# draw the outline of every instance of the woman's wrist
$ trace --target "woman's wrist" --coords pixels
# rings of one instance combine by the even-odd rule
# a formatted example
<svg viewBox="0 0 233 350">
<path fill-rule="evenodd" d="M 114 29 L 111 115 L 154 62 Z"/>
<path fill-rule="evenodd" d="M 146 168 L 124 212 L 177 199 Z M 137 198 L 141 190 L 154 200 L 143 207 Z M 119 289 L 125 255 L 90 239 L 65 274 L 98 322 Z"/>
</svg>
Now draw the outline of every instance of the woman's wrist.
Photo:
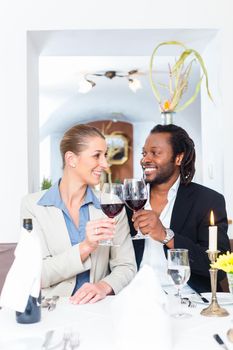
<svg viewBox="0 0 233 350">
<path fill-rule="evenodd" d="M 96 248 L 96 245 L 92 244 L 90 244 L 85 240 L 79 244 L 79 250 L 82 262 L 83 261 L 85 261 L 89 256 Z"/>
<path fill-rule="evenodd" d="M 109 295 L 113 295 L 114 293 L 112 288 L 107 282 L 103 281 L 99 281 L 97 284 L 99 287 L 104 289 L 106 296 Z"/>
</svg>

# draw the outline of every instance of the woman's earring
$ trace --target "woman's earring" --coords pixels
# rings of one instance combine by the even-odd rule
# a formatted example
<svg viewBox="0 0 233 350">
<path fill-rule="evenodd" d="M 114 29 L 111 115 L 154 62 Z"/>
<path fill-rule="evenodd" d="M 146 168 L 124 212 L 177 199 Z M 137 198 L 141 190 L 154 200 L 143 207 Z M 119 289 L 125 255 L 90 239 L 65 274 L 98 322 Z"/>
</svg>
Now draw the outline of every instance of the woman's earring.
<svg viewBox="0 0 233 350">
<path fill-rule="evenodd" d="M 71 164 L 71 167 L 74 168 L 76 167 L 76 164 L 72 163 L 74 164 Z"/>
</svg>

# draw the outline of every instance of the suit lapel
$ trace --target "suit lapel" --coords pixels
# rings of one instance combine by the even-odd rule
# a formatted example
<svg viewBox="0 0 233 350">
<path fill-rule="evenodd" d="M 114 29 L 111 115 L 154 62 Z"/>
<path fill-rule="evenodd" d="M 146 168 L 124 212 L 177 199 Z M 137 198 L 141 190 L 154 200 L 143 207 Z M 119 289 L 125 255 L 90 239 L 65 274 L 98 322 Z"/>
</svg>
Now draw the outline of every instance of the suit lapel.
<svg viewBox="0 0 233 350">
<path fill-rule="evenodd" d="M 171 223 L 170 227 L 175 231 L 173 232 L 179 232 L 182 230 L 183 226 L 184 225 L 188 215 L 192 208 L 194 199 L 193 193 L 193 189 L 191 185 L 192 184 L 185 186 L 182 184 L 180 184 L 177 194 L 177 196 L 175 201 L 171 219 Z"/>
</svg>

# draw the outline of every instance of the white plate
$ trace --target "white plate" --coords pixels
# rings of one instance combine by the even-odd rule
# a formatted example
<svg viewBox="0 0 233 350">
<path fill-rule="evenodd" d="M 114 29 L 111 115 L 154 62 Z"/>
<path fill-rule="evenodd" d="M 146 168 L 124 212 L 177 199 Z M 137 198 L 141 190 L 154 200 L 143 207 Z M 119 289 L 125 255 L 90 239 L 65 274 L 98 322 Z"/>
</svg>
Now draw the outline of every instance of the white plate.
<svg viewBox="0 0 233 350">
<path fill-rule="evenodd" d="M 233 304 L 233 297 L 231 293 L 218 292 L 217 294 L 217 298 L 218 302 L 220 305 L 224 305 Z M 199 295 L 195 294 L 191 294 L 193 295 L 190 295 L 190 300 L 196 303 L 201 304 L 206 304 L 207 306 L 207 303 L 204 303 Z M 212 293 L 208 292 L 210 293 L 201 293 L 203 297 L 204 297 L 208 300 L 210 304 L 211 300 Z"/>
</svg>

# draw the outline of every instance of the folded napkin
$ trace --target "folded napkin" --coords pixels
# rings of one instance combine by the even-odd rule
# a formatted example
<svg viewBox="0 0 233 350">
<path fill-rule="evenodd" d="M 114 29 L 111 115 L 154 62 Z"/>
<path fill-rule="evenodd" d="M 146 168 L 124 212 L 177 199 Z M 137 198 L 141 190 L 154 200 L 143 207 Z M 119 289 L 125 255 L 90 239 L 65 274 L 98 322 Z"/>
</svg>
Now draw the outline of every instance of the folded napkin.
<svg viewBox="0 0 233 350">
<path fill-rule="evenodd" d="M 137 274 L 130 284 L 119 293 L 114 299 L 111 305 L 112 316 L 115 340 L 115 345 L 117 350 L 140 350 L 144 349 L 149 350 L 170 350 L 172 347 L 172 339 L 170 319 L 166 311 L 167 297 L 162 289 L 158 278 L 154 273 L 153 269 L 149 265 L 144 265 Z"/>
<path fill-rule="evenodd" d="M 33 230 L 29 233 L 26 229 L 22 228 L 20 239 L 15 251 L 15 259 L 7 275 L 2 291 L 0 301 L 0 305 L 23 313 L 26 307 L 29 295 L 37 298 L 39 295 L 41 283 L 42 256 L 39 238 L 35 230 Z"/>
</svg>

